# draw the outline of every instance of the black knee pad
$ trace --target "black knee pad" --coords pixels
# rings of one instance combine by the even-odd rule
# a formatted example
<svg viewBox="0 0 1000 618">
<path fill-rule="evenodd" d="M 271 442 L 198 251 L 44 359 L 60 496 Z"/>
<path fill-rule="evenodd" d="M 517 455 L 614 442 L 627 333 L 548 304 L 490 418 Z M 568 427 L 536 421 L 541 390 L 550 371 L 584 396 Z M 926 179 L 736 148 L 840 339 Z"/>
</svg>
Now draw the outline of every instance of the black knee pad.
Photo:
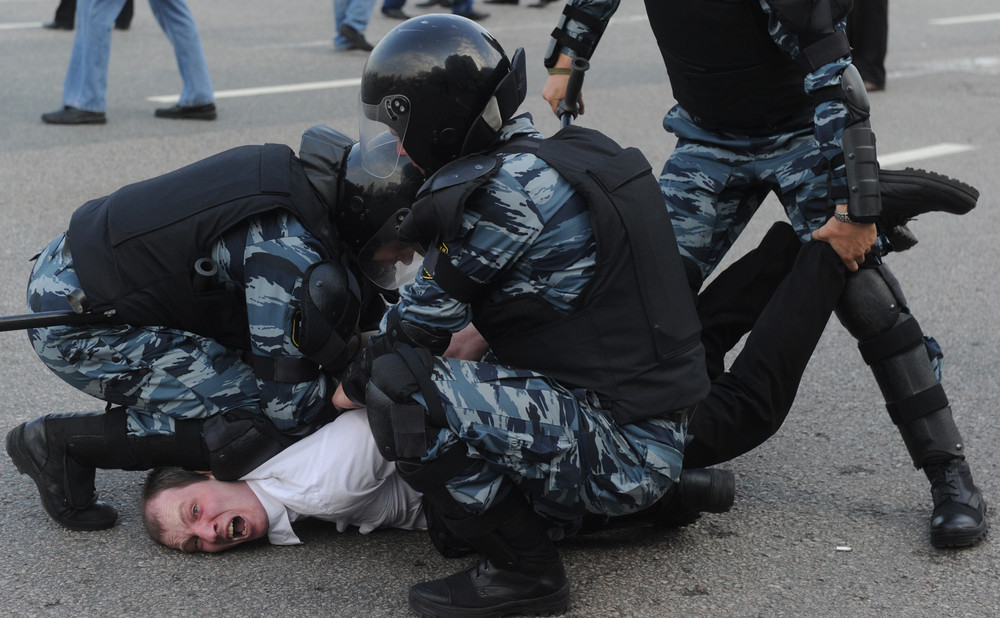
<svg viewBox="0 0 1000 618">
<path fill-rule="evenodd" d="M 906 302 L 896 279 L 884 265 L 876 267 L 863 267 L 847 277 L 844 289 L 835 311 L 838 318 L 847 330 L 859 341 L 864 341 L 877 336 L 895 326 L 901 313 L 905 310 Z"/>
</svg>

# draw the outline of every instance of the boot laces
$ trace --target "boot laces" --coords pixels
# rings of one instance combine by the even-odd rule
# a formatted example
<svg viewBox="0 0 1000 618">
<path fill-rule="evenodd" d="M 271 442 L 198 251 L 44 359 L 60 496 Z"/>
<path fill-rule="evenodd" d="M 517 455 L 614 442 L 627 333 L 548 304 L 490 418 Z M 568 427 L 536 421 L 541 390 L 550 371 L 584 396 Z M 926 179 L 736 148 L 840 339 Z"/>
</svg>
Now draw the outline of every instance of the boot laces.
<svg viewBox="0 0 1000 618">
<path fill-rule="evenodd" d="M 961 466 L 950 462 L 934 466 L 931 470 L 930 479 L 935 506 L 939 506 L 949 501 L 966 504 L 973 491 L 965 491 L 965 484 L 961 474 Z"/>
</svg>

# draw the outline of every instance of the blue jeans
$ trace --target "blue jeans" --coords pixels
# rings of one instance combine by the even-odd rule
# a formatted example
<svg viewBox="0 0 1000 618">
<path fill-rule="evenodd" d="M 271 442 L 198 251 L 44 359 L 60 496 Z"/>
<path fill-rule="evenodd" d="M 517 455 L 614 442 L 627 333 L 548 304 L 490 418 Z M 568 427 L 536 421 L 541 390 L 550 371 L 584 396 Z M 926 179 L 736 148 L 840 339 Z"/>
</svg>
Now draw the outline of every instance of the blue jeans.
<svg viewBox="0 0 1000 618">
<path fill-rule="evenodd" d="M 106 108 L 107 78 L 113 25 L 126 0 L 78 0 L 74 44 L 64 86 L 63 105 L 88 111 L 103 112 Z M 214 93 L 196 24 L 185 0 L 150 0 L 149 4 L 156 19 L 173 46 L 183 84 L 179 104 L 186 107 L 214 102 Z"/>
<path fill-rule="evenodd" d="M 360 33 L 364 33 L 374 8 L 375 0 L 334 0 L 333 5 L 336 33 L 333 39 L 334 49 L 346 49 L 351 47 L 351 43 L 344 37 L 340 35 L 340 27 L 345 26 L 350 26 Z"/>
</svg>

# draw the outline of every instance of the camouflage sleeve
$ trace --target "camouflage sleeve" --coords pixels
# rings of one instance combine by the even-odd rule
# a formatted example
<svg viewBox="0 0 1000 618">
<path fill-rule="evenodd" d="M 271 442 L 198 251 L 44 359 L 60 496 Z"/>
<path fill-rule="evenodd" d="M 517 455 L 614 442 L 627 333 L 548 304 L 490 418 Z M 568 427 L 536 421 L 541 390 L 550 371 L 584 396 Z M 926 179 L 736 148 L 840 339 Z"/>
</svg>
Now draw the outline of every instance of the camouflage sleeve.
<svg viewBox="0 0 1000 618">
<path fill-rule="evenodd" d="M 283 213 L 276 216 L 258 218 L 251 222 L 246 241 L 243 271 L 252 355 L 262 356 L 303 358 L 302 354 L 292 341 L 292 330 L 299 303 L 299 293 L 305 271 L 311 265 L 322 260 L 321 255 L 313 248 L 320 244 L 292 217 Z M 315 380 L 299 383 L 272 382 L 257 377 L 261 410 L 281 430 L 291 430 L 309 423 L 322 411 L 326 403 L 326 380 L 321 377 Z"/>
<path fill-rule="evenodd" d="M 820 101 L 816 106 L 814 114 L 814 135 L 820 151 L 827 160 L 839 160 L 842 154 L 841 137 L 843 131 L 853 118 L 844 101 L 838 99 Z M 806 93 L 814 93 L 824 88 L 833 86 L 840 87 L 841 75 L 846 67 L 851 64 L 851 56 L 845 56 L 820 67 L 805 75 L 803 87 Z M 797 57 L 801 51 L 799 37 L 779 21 L 766 0 L 759 1 L 769 20 L 769 30 L 772 40 L 787 54 L 793 58 Z M 831 168 L 832 178 L 843 178 L 846 174 L 845 167 L 841 164 Z M 836 30 L 844 30 L 847 24 L 843 20 L 834 26 Z"/>
<path fill-rule="evenodd" d="M 562 53 L 574 57 L 580 55 L 589 59 L 591 54 L 596 47 L 608 23 L 620 4 L 620 0 L 568 0 L 559 24 L 553 33 L 554 41 L 553 48 L 556 54 Z M 575 19 L 571 16 L 580 12 L 595 23 L 585 22 L 583 18 Z M 572 44 L 567 44 L 567 39 L 572 40 Z M 587 50 L 578 54 L 577 50 Z M 594 26 L 600 24 L 599 28 Z M 561 31 L 559 35 L 555 34 Z"/>
<path fill-rule="evenodd" d="M 478 283 L 490 284 L 509 271 L 536 239 L 545 224 L 535 204 L 515 175 L 505 166 L 486 186 L 473 193 L 466 205 L 461 234 L 447 243 L 448 258 L 461 273 Z M 432 279 L 418 276 L 417 281 L 401 289 L 401 299 L 397 307 L 400 318 L 420 325 L 426 328 L 454 333 L 466 326 L 472 320 L 472 311 L 469 305 L 453 298 Z"/>
<path fill-rule="evenodd" d="M 532 295 L 549 304 L 555 311 L 566 314 L 574 311 L 579 296 L 591 279 L 596 266 L 596 243 L 585 202 L 565 179 L 543 161 L 532 155 L 505 155 L 503 167 L 486 185 L 472 194 L 466 204 L 461 233 L 446 243 L 448 260 L 460 273 L 474 282 L 485 285 L 488 303 L 504 303 L 515 297 Z M 432 278 L 425 275 L 401 290 L 401 299 L 396 308 L 401 319 L 429 331 L 454 333 L 466 326 L 473 317 L 471 306 L 452 297 Z"/>
</svg>

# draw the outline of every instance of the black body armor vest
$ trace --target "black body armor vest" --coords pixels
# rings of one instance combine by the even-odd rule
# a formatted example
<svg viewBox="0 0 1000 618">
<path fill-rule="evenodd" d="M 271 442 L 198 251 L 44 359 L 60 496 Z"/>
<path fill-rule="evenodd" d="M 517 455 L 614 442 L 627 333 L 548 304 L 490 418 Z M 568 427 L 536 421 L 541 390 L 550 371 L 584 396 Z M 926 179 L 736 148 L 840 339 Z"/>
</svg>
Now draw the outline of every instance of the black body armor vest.
<svg viewBox="0 0 1000 618">
<path fill-rule="evenodd" d="M 593 390 L 620 425 L 660 416 L 694 405 L 708 394 L 709 386 L 698 319 L 661 193 L 648 161 L 636 148 L 624 149 L 597 131 L 571 126 L 544 140 L 524 138 L 509 142 L 495 153 L 530 152 L 552 166 L 586 200 L 597 245 L 596 272 L 577 301 L 575 311 L 564 317 L 538 296 L 529 293 L 500 303 L 488 302 L 489 288 L 477 289 L 442 255 L 438 255 L 432 276 L 444 290 L 473 304 L 473 321 L 501 362 L 545 374 L 568 386 Z M 430 210 L 456 211 L 454 201 L 446 195 L 428 196 L 424 212 L 417 201 L 412 215 L 422 220 L 424 230 L 444 219 Z M 463 200 L 472 192 L 459 185 L 441 190 Z"/>
<path fill-rule="evenodd" d="M 766 135 L 811 124 L 814 107 L 812 100 L 803 90 L 804 73 L 794 60 L 782 52 L 769 35 L 767 17 L 757 0 L 645 0 L 647 14 L 667 69 L 674 98 L 701 126 L 711 130 L 725 130 L 752 135 Z"/>
<path fill-rule="evenodd" d="M 342 251 L 329 219 L 328 207 L 314 190 L 290 148 L 279 144 L 237 147 L 155 178 L 125 186 L 108 196 L 87 202 L 72 215 L 68 235 L 74 266 L 93 311 L 115 310 L 118 322 L 176 328 L 209 337 L 231 347 L 249 349 L 249 336 L 244 287 L 213 284 L 195 271 L 195 265 L 225 233 L 255 216 L 279 209 L 290 211 L 324 246 L 317 249 L 337 265 Z"/>
</svg>

